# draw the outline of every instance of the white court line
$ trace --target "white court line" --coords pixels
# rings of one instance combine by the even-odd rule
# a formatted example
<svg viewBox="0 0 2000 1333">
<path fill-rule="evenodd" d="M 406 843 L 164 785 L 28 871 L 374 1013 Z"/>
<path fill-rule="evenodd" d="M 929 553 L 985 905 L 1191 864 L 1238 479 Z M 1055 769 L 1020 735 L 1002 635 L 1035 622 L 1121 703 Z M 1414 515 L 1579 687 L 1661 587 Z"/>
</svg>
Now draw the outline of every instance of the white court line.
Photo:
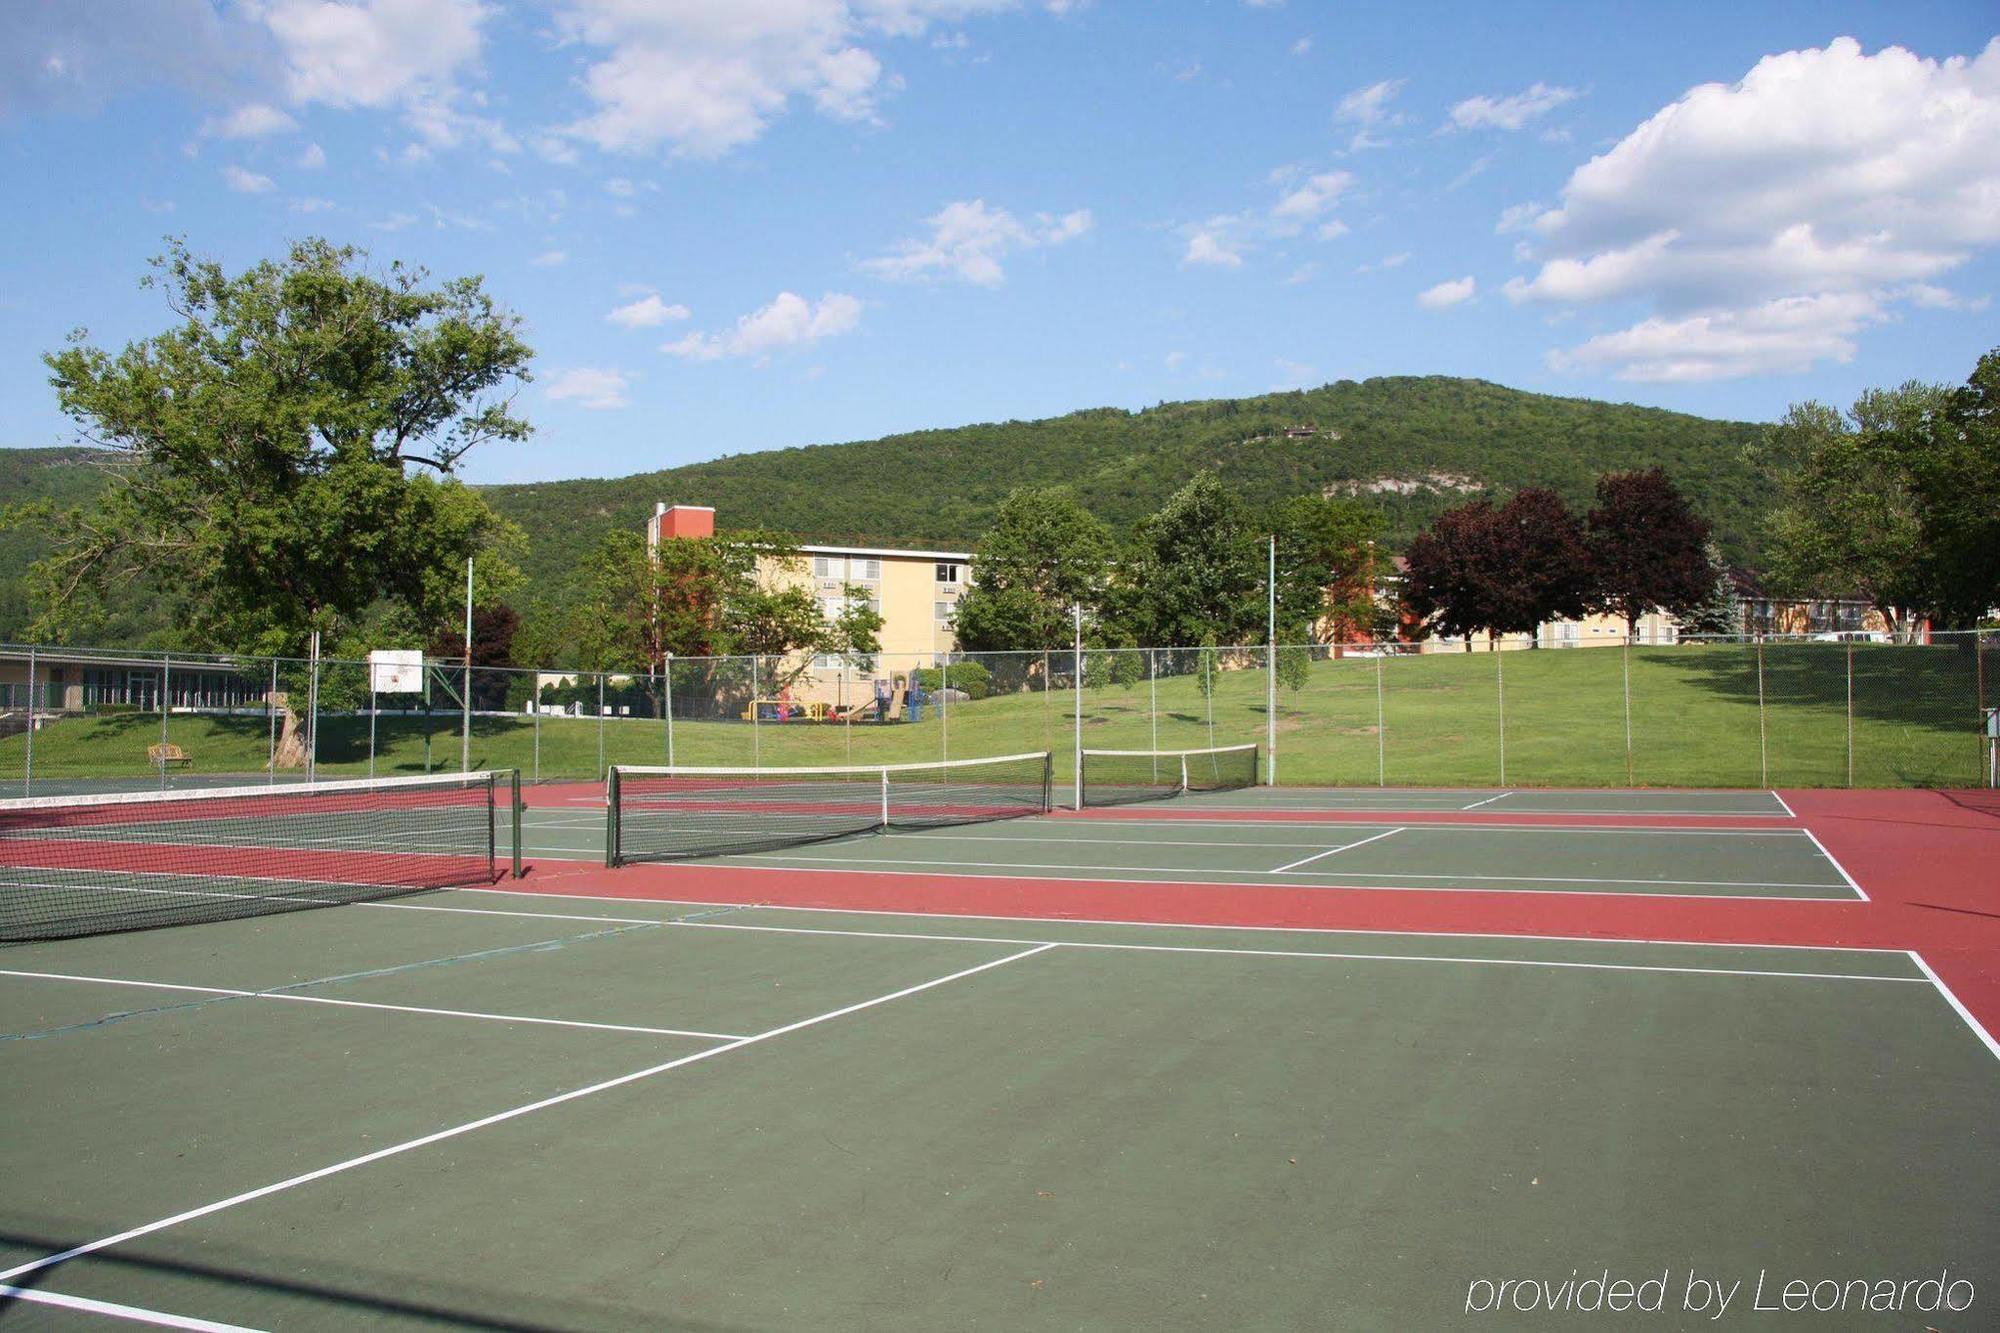
<svg viewBox="0 0 2000 1333">
<path fill-rule="evenodd" d="M 1136 838 L 1098 837 L 1067 833 L 1053 834 L 1033 825 L 1024 834 L 970 834 L 952 828 L 900 831 L 888 835 L 896 839 L 952 842 L 969 841 L 1066 845 L 1146 846 L 1151 847 L 1298 848 L 1323 847 L 1325 837 L 1296 842 L 1273 842 L 1261 839 L 1207 839 L 1156 837 Z M 1795 839 L 1806 837 L 1804 829 L 1764 830 L 1640 829 L 1595 826 L 1575 829 L 1532 826 L 1429 823 L 1402 824 L 1389 820 L 1375 821 L 1347 821 L 1337 827 L 1343 832 L 1395 826 L 1418 834 L 1429 831 L 1483 833 L 1493 831 L 1507 832 L 1652 834 L 1711 837 L 1730 836 Z M 1151 821 L 1153 827 L 1190 826 L 1198 829 L 1216 824 L 1232 828 L 1256 829 L 1260 825 L 1217 821 Z M 1277 823 L 1279 828 L 1326 830 L 1329 825 Z"/>
<path fill-rule="evenodd" d="M 1504 791 L 1497 794 L 1461 807 L 1464 810 L 1476 809 L 1490 804 L 1513 794 L 1509 791 Z"/>
<path fill-rule="evenodd" d="M 848 866 L 950 866 L 963 868 L 957 872 L 931 872 L 935 878 L 984 878 L 1005 877 L 994 873 L 1027 870 L 1076 872 L 1063 877 L 1085 879 L 1104 872 L 1131 873 L 1159 876 L 1202 875 L 1207 871 L 1164 866 L 1080 865 L 1069 863 L 976 862 L 972 861 L 834 856 L 805 857 L 783 851 L 739 854 L 703 863 L 749 869 L 737 863 L 751 860 L 796 861 L 807 860 L 823 864 L 789 864 L 772 868 L 809 873 L 868 873 L 844 868 Z M 1670 888 L 1831 889 L 1840 885 L 1798 882 L 1673 880 L 1597 877 L 1503 876 L 1472 874 L 1434 874 L 1399 871 L 1391 872 L 1336 872 L 1336 878 L 1394 880 L 1419 879 L 1465 881 L 1472 884 L 1497 883 L 1657 886 Z M 1428 891 L 1491 891 L 1460 885 L 1391 885 L 1355 886 L 1390 890 L 1398 887 Z M 1240 884 L 1268 887 L 1251 881 L 1219 879 L 1168 879 L 1160 882 L 1224 886 Z M 1310 871 L 1268 871 L 1248 869 L 1228 871 L 1237 875 L 1314 874 Z M 1663 894 L 1659 896 L 1755 898 L 1759 895 Z M 1853 898 L 1806 898 L 1784 895 L 1781 900 L 1847 902 Z"/>
<path fill-rule="evenodd" d="M 8 1285 L 0 1285 L 0 1299 L 12 1299 L 164 1327 L 198 1331 L 198 1333 L 259 1333 L 244 1326 L 179 1315 L 106 1301 Z"/>
<path fill-rule="evenodd" d="M 1787 817 L 1797 818 L 1792 809 L 1779 792 L 1774 789 L 1768 793 L 1779 805 Z"/>
<path fill-rule="evenodd" d="M 629 1084 L 899 999 L 1060 947 L 1052 941 L 950 974 L 681 1057 L 399 1143 L 85 1243 L 0 1272 L 0 1283 L 8 1283 L 25 1275 L 59 1265 L 73 1259 L 365 1165 L 555 1106 Z"/>
<path fill-rule="evenodd" d="M 1853 877 L 1829 851 L 1813 832 L 1809 828 L 1802 830 L 1821 854 L 1862 901 L 1871 901 L 1867 894 Z"/>
<path fill-rule="evenodd" d="M 1399 826 L 1357 841 L 1326 849 L 1278 868 L 1268 873 L 1284 873 L 1325 857 L 1347 850 L 1387 838 L 1405 830 Z"/>
<path fill-rule="evenodd" d="M 0 969 L 0 976 L 30 979 L 41 979 L 203 994 L 217 997 L 274 1000 L 471 1019 L 658 1035 L 680 1036 L 720 1041 L 741 1040 L 740 1035 L 662 1028 L 392 1004 L 298 994 L 83 975 Z"/>
<path fill-rule="evenodd" d="M 1919 953 L 1908 950 L 1908 956 L 1923 972 L 1925 976 L 1950 1006 L 1968 1026 L 1974 1034 L 1996 1058 L 2000 1058 L 2000 1042 L 1990 1033 L 1937 975 Z"/>
<path fill-rule="evenodd" d="M 1803 836 L 1803 830 L 1782 828 L 1712 829 L 1613 824 L 1554 824 L 1427 820 L 1408 824 L 1410 828 L 1484 832 L 1526 832 L 1550 834 L 1589 833 L 1652 834 L 1684 836 L 1768 838 Z M 1098 824 L 1109 826 L 1132 824 L 1152 827 L 1273 829 L 1324 829 L 1328 823 L 1349 823 L 1364 827 L 1381 826 L 1396 822 L 1392 820 L 1311 821 L 1150 818 L 1068 815 L 1059 822 L 1068 826 Z M 1421 811 L 1360 810 L 1336 813 L 1400 814 L 1406 817 Z M 1031 820 L 1014 822 L 1014 826 L 1039 827 Z M 1777 815 L 1741 817 L 1778 819 Z M 1647 812 L 1649 816 L 1683 812 Z M 895 837 L 920 836 L 913 833 L 900 833 Z"/>
<path fill-rule="evenodd" d="M 997 914 L 920 912 L 897 909 L 843 908 L 760 902 L 756 903 L 563 893 L 559 897 L 576 901 L 711 907 L 838 916 L 882 916 L 928 920 L 995 921 L 1046 924 L 1053 920 L 1062 924 L 1174 930 L 1232 931 L 1311 935 L 1374 935 L 1404 938 L 1533 940 L 1546 942 L 1805 951 L 1809 952 L 1906 954 L 1907 950 L 1877 946 L 1850 946 L 1665 939 L 1646 937 L 1573 936 L 1499 932 L 1447 932 L 1361 927 L 1319 927 L 1064 917 L 1058 918 L 1009 916 Z M 362 903 L 356 906 L 392 909 L 538 917 L 556 920 L 622 923 L 657 919 L 446 907 L 441 905 L 383 901 Z M 453 894 L 478 894 L 513 897 L 546 897 L 533 890 L 471 888 L 448 891 Z"/>
<path fill-rule="evenodd" d="M 1779 820 L 1796 817 L 1768 810 L 1730 810 L 1671 808 L 1562 808 L 1525 806 L 1518 802 L 1510 811 L 1523 815 L 1627 817 L 1680 817 L 1700 819 L 1734 818 Z M 1249 812 L 1255 810 L 1307 814 L 1456 812 L 1466 807 L 1450 805 L 1401 805 L 1377 804 L 1303 805 L 1274 803 L 1219 805 L 1198 805 L 1189 803 L 1179 807 L 1197 811 Z M 1086 814 L 1082 818 L 1119 818 L 1115 816 Z M 1064 811 L 1068 818 L 1076 818 L 1075 813 Z"/>
<path fill-rule="evenodd" d="M 719 921 L 548 914 L 404 904 L 369 904 L 406 910 L 510 916 L 551 916 L 559 920 L 608 923 L 658 919 L 663 926 L 748 932 L 999 945 L 1051 944 L 1100 950 L 1363 960 L 1486 963 L 1526 966 L 1568 966 L 1610 971 L 1682 971 L 1718 975 L 1817 977 L 1830 980 L 1922 981 L 1918 978 L 1845 973 L 1716 968 L 1677 968 L 1664 965 L 1564 962 L 1531 959 L 1359 952 L 1154 945 L 1114 941 L 1040 940 L 1024 937 L 863 930 L 834 927 L 793 927 Z M 1473 933 L 1402 932 L 1374 929 L 1333 930 L 1298 927 L 1206 926 L 1177 922 L 1166 923 L 1064 918 L 1058 923 L 1041 919 L 967 915 L 964 919 L 1018 923 L 1250 931 L 1284 934 L 1383 936 L 1414 939 L 1477 939 L 1522 940 L 1591 946 L 1600 944 L 1899 954 L 1906 950 L 1847 946 L 1819 946 Z M 832 915 L 907 916 L 925 920 L 940 919 L 923 914 L 871 909 L 831 909 L 743 903 L 745 910 L 786 911 Z M 669 900 L 601 899 L 620 902 L 664 902 Z M 731 906 L 727 904 L 680 903 L 676 905 Z"/>
</svg>

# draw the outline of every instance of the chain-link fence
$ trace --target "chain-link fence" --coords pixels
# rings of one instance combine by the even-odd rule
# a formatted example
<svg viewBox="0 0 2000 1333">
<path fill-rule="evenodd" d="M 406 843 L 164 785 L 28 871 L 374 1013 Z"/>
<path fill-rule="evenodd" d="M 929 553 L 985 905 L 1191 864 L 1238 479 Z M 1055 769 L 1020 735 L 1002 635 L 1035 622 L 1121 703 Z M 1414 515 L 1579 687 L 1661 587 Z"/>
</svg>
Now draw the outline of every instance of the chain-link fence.
<svg viewBox="0 0 2000 1333">
<path fill-rule="evenodd" d="M 2000 632 L 1935 634 L 1919 645 L 1821 638 L 1689 639 L 1673 644 L 1555 648 L 1525 640 L 1301 646 L 1052 649 L 1019 652 L 674 658 L 649 673 L 426 665 L 420 689 L 377 690 L 367 663 L 0 646 L 0 789 L 12 794 L 271 782 L 517 767 L 529 781 L 599 781 L 610 764 L 775 765 L 896 763 L 1042 750 L 1053 752 L 1059 796 L 1069 794 L 1078 747 L 1155 751 L 1260 743 L 1267 779 L 1291 785 L 1472 786 L 1977 786 L 1991 780 L 1985 717 L 2000 694 Z"/>
</svg>

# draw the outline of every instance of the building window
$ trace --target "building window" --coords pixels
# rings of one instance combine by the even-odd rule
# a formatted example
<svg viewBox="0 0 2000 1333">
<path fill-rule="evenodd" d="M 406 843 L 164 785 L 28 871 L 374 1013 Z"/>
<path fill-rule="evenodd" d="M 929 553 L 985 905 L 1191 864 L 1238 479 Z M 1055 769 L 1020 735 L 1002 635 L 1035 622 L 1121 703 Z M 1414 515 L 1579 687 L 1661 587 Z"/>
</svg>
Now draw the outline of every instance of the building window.
<svg viewBox="0 0 2000 1333">
<path fill-rule="evenodd" d="M 944 624 L 949 621 L 953 608 L 953 603 L 941 600 L 934 603 L 934 616 L 937 623 Z"/>
<path fill-rule="evenodd" d="M 938 562 L 935 567 L 935 574 L 936 582 L 943 584 L 955 584 L 960 582 L 960 566 L 955 562 Z"/>
<path fill-rule="evenodd" d="M 814 557 L 813 564 L 813 573 L 816 578 L 838 577 L 837 562 L 834 558 L 822 555 Z"/>
<path fill-rule="evenodd" d="M 882 575 L 882 565 L 879 559 L 871 558 L 864 561 L 864 578 L 870 580 L 879 580 Z"/>
</svg>

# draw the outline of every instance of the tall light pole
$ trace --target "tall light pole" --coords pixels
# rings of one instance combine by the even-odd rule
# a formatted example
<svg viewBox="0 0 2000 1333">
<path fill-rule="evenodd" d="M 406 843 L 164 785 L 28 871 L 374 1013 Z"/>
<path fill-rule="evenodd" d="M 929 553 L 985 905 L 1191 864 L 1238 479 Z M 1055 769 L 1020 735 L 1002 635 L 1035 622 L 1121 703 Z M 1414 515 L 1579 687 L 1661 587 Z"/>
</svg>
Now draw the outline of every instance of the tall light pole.
<svg viewBox="0 0 2000 1333">
<path fill-rule="evenodd" d="M 1267 749 L 1266 785 L 1275 786 L 1277 763 L 1276 736 L 1277 663 L 1277 645 L 1275 607 L 1276 538 L 1274 533 L 1269 539 L 1267 569 Z"/>
</svg>

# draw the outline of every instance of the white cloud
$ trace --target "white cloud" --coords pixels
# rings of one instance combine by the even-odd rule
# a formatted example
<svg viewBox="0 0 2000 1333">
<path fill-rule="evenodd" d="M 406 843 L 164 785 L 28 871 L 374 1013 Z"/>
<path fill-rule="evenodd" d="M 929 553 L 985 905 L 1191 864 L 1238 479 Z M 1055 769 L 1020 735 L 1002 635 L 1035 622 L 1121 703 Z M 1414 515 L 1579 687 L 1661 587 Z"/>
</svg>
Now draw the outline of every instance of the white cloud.
<svg viewBox="0 0 2000 1333">
<path fill-rule="evenodd" d="M 1217 219 L 1206 225 L 1194 229 L 1189 233 L 1181 261 L 1182 266 L 1210 266 L 1232 268 L 1242 267 L 1243 259 L 1239 247 L 1241 243 L 1230 238 L 1222 224 L 1228 219 Z"/>
<path fill-rule="evenodd" d="M 1839 38 L 1825 48 L 1766 56 L 1737 84 L 1696 86 L 1572 174 L 1558 206 L 1532 221 L 1534 275 L 1506 284 L 1511 299 L 1577 305 L 1616 300 L 1644 302 L 1652 316 L 1558 355 L 1562 365 L 1632 378 L 1681 380 L 1784 373 L 1852 356 L 1856 336 L 1906 302 L 1922 302 L 1942 277 L 2000 242 L 2000 37 L 1975 58 L 1925 59 L 1893 46 L 1868 56 L 1854 39 Z"/>
<path fill-rule="evenodd" d="M 478 0 L 365 0 L 352 4 L 327 3 L 323 0 L 271 0 L 261 11 L 264 22 L 278 41 L 285 59 L 287 84 L 292 99 L 300 104 L 316 102 L 339 108 L 381 108 L 448 87 L 479 55 L 482 25 L 493 13 Z"/>
<path fill-rule="evenodd" d="M 270 177 L 254 172 L 235 164 L 228 164 L 221 169 L 222 178 L 229 189 L 242 193 L 265 193 L 275 188 L 275 183 Z"/>
<path fill-rule="evenodd" d="M 629 406 L 630 377 L 623 371 L 589 368 L 577 368 L 561 372 L 552 379 L 545 391 L 547 398 L 557 401 L 573 401 L 588 410 L 615 410 Z"/>
<path fill-rule="evenodd" d="M 1310 261 L 1297 267 L 1283 279 L 1283 284 L 1289 286 L 1301 285 L 1316 277 L 1321 267 L 1317 261 Z"/>
<path fill-rule="evenodd" d="M 1459 279 L 1443 281 L 1419 293 L 1416 299 L 1418 305 L 1427 309 L 1445 309 L 1462 303 L 1474 297 L 1476 285 L 1473 277 L 1467 276 Z"/>
<path fill-rule="evenodd" d="M 1344 95 L 1336 107 L 1334 115 L 1336 122 L 1358 126 L 1349 144 L 1350 151 L 1384 146 L 1386 142 L 1372 133 L 1379 128 L 1388 128 L 1405 123 L 1407 116 L 1389 109 L 1389 104 L 1398 94 L 1407 80 L 1398 78 L 1383 80 L 1351 91 Z"/>
<path fill-rule="evenodd" d="M 815 304 L 787 290 L 761 309 L 740 317 L 733 329 L 724 333 L 692 333 L 675 342 L 664 345 L 661 350 L 690 360 L 711 361 L 726 357 L 764 357 L 773 352 L 850 332 L 858 326 L 863 302 L 849 294 L 827 293 Z"/>
<path fill-rule="evenodd" d="M 1289 49 L 1292 56 L 1301 57 L 1309 54 L 1313 46 L 1313 36 L 1307 35 L 1299 38 L 1292 43 Z"/>
<path fill-rule="evenodd" d="M 656 294 L 649 294 L 641 298 L 613 309 L 606 317 L 609 321 L 629 329 L 656 327 L 663 323 L 688 319 L 691 315 L 689 308 L 681 304 L 667 304 Z"/>
<path fill-rule="evenodd" d="M 1508 206 L 1502 212 L 1495 226 L 1496 234 L 1506 234 L 1527 229 L 1546 209 L 1542 204 L 1532 202 Z"/>
<path fill-rule="evenodd" d="M 475 141 L 496 152 L 511 153 L 520 145 L 498 120 L 480 112 L 484 97 L 465 91 L 460 82 L 478 66 L 484 26 L 498 11 L 481 0 L 364 0 L 340 5 L 326 0 L 268 0 L 250 11 L 262 20 L 280 49 L 288 95 L 296 105 L 321 104 L 342 109 L 396 110 L 424 147 L 438 150 Z"/>
<path fill-rule="evenodd" d="M 561 249 L 551 249 L 535 256 L 529 261 L 532 266 L 542 268 L 563 266 L 567 262 L 568 256 L 566 251 Z"/>
<path fill-rule="evenodd" d="M 240 107 L 222 117 L 211 118 L 202 124 L 201 133 L 206 136 L 233 139 L 259 138 L 290 131 L 297 128 L 297 120 L 283 111 L 263 103 L 252 103 Z"/>
<path fill-rule="evenodd" d="M 1411 258 L 1411 252 L 1405 251 L 1392 254 L 1376 262 L 1359 264 L 1354 270 L 1358 275 L 1388 270 L 1400 267 Z"/>
<path fill-rule="evenodd" d="M 1163 360 L 1166 367 L 1170 370 L 1176 370 L 1188 360 L 1188 354 L 1182 351 L 1171 351 L 1164 356 Z"/>
<path fill-rule="evenodd" d="M 332 201 L 321 198 L 309 197 L 302 197 L 291 200 L 288 206 L 291 211 L 303 214 L 315 214 L 332 210 L 337 206 Z"/>
<path fill-rule="evenodd" d="M 1475 96 L 1454 104 L 1449 113 L 1451 127 L 1463 130 L 1494 129 L 1517 131 L 1551 111 L 1579 97 L 1579 90 L 1537 82 L 1522 92 L 1500 97 Z"/>
<path fill-rule="evenodd" d="M 1320 218 L 1337 204 L 1341 196 L 1355 184 L 1354 174 L 1344 171 L 1313 174 L 1286 190 L 1269 212 L 1274 231 L 1280 235 L 1294 234 L 1304 226 Z"/>
<path fill-rule="evenodd" d="M 982 199 L 948 203 L 936 214 L 926 219 L 930 235 L 901 240 L 886 254 L 861 262 L 863 271 L 892 280 L 929 280 L 952 278 L 992 288 L 1005 281 L 1002 261 L 1010 252 L 1063 244 L 1088 232 L 1094 223 L 1089 209 L 1059 215 L 1037 213 L 1031 223 L 1023 223 L 1005 209 L 987 207 Z"/>
<path fill-rule="evenodd" d="M 1849 293 L 1780 298 L 1747 308 L 1698 314 L 1679 319 L 1650 318 L 1624 330 L 1595 337 L 1576 347 L 1550 354 L 1550 364 L 1557 369 L 1607 371 L 1624 380 L 1654 382 L 1708 381 L 1757 375 L 1803 373 L 1821 361 L 1849 362 L 1856 353 L 1855 335 L 1881 318 L 1879 303 L 1867 293 Z"/>
<path fill-rule="evenodd" d="M 297 160 L 297 165 L 300 169 L 313 170 L 324 168 L 327 161 L 326 154 L 318 143 L 310 143 L 302 152 Z"/>
<path fill-rule="evenodd" d="M 607 193 L 618 198 L 630 198 L 636 194 L 637 188 L 628 178 L 615 177 L 604 181 L 604 188 Z"/>
<path fill-rule="evenodd" d="M 594 108 L 561 132 L 607 151 L 641 152 L 665 148 L 676 154 L 710 159 L 752 141 L 796 103 L 808 103 L 828 118 L 871 121 L 881 92 L 898 85 L 875 50 L 887 39 L 922 37 L 934 23 L 954 23 L 1016 7 L 1017 0 L 683 0 L 652 5 L 634 0 L 565 0 L 556 17 L 558 38 L 593 49 L 598 54 L 582 73 L 582 85 Z M 1060 0 L 1044 7 L 1060 15 L 1076 6 Z"/>
</svg>

